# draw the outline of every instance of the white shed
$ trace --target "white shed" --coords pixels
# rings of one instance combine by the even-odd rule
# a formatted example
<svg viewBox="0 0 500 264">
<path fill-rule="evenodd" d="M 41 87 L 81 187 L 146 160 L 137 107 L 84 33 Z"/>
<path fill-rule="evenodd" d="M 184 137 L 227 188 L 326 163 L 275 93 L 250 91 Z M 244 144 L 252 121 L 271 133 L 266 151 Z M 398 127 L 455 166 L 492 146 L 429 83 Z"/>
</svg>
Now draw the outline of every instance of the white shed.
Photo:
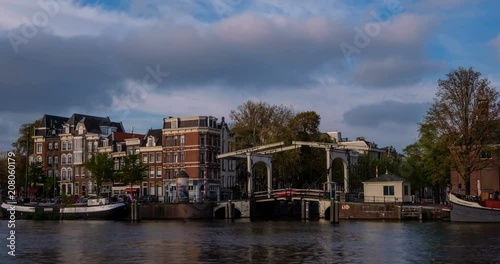
<svg viewBox="0 0 500 264">
<path fill-rule="evenodd" d="M 396 175 L 387 173 L 380 176 L 369 180 L 363 183 L 364 187 L 364 202 L 381 203 L 390 202 L 394 202 L 398 203 L 403 202 L 412 202 L 411 189 L 410 184 L 404 181 L 404 179 Z"/>
</svg>

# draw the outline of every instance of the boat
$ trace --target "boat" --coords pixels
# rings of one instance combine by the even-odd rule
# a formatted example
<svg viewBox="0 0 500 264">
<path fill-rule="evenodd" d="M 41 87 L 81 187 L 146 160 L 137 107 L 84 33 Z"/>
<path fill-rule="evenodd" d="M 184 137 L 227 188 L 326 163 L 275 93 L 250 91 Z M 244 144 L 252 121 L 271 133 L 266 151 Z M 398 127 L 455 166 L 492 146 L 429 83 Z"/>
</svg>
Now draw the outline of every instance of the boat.
<svg viewBox="0 0 500 264">
<path fill-rule="evenodd" d="M 4 218 L 9 218 L 13 213 L 16 217 L 16 219 L 30 218 L 34 218 L 36 214 L 43 219 L 67 219 L 106 220 L 113 220 L 128 219 L 129 215 L 129 206 L 125 203 L 118 203 L 106 204 L 100 203 L 96 205 L 86 204 L 71 204 L 67 205 L 61 204 L 41 204 L 35 203 L 21 204 L 17 204 L 9 202 L 3 202 L 1 207 Z"/>
<path fill-rule="evenodd" d="M 457 222 L 500 222 L 500 200 L 489 199 L 481 201 L 474 197 L 466 196 L 458 194 L 450 193 L 449 198 L 451 204 L 450 213 L 450 221 Z"/>
</svg>

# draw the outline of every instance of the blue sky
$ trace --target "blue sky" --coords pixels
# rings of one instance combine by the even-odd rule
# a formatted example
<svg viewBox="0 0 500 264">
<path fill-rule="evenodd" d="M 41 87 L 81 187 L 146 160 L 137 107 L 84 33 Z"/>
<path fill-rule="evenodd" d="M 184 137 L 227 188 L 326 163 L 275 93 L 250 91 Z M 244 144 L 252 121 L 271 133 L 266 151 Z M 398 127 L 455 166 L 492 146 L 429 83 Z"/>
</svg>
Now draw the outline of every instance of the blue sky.
<svg viewBox="0 0 500 264">
<path fill-rule="evenodd" d="M 321 114 L 321 131 L 341 131 L 344 137 L 354 138 L 361 136 L 382 146 L 393 145 L 399 150 L 418 139 L 417 124 L 423 117 L 435 94 L 438 79 L 457 67 L 473 67 L 489 79 L 496 88 L 500 88 L 500 1 L 434 0 L 343 1 L 323 0 L 298 1 L 276 0 L 225 0 L 203 1 L 199 0 L 175 1 L 143 0 L 112 1 L 96 0 L 44 0 L 45 5 L 29 0 L 0 0 L 0 119 L 0 128 L 5 136 L 0 139 L 0 150 L 7 150 L 16 138 L 19 126 L 48 114 L 68 116 L 76 112 L 110 117 L 137 132 L 162 127 L 162 118 L 170 116 L 210 115 L 229 118 L 229 112 L 248 100 L 260 101 L 292 107 L 296 112 L 313 110 Z"/>
</svg>

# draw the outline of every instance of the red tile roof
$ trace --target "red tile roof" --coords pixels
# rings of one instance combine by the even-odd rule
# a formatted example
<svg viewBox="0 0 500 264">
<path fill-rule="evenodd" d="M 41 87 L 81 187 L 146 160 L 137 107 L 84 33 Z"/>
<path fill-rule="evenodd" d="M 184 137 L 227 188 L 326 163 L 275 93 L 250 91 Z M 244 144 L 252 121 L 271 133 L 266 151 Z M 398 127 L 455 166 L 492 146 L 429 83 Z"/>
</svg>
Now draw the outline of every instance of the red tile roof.
<svg viewBox="0 0 500 264">
<path fill-rule="evenodd" d="M 124 139 L 129 139 L 134 138 L 143 139 L 145 135 L 143 134 L 130 133 L 120 132 L 115 132 L 114 131 L 113 136 L 114 141 L 118 142 L 122 142 L 126 140 Z"/>
</svg>

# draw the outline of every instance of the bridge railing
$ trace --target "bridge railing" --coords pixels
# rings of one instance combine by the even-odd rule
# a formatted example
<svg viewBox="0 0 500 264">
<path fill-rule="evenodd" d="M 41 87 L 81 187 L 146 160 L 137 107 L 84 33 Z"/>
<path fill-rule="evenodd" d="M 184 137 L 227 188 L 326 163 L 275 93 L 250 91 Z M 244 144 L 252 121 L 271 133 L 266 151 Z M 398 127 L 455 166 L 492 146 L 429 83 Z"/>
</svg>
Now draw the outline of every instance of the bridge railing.
<svg viewBox="0 0 500 264">
<path fill-rule="evenodd" d="M 310 198 L 317 199 L 324 198 L 326 193 L 322 190 L 306 189 L 295 189 L 289 188 L 291 189 L 278 189 L 270 191 L 263 191 L 255 192 L 253 196 L 257 199 L 268 199 L 269 197 L 274 198 L 288 198 L 293 197 Z"/>
</svg>

